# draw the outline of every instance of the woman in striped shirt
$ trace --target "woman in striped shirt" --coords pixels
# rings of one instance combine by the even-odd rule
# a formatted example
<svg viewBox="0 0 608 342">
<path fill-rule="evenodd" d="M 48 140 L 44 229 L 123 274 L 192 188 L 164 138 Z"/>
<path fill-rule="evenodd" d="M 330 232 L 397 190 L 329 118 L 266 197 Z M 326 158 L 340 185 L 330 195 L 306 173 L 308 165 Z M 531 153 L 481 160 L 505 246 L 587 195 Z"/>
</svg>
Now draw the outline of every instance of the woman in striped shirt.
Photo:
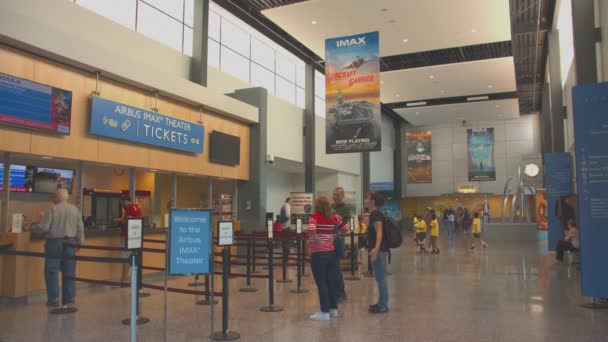
<svg viewBox="0 0 608 342">
<path fill-rule="evenodd" d="M 309 245 L 311 256 L 311 267 L 318 290 L 318 294 L 320 303 L 320 311 L 309 317 L 313 320 L 326 321 L 333 317 L 338 317 L 337 302 L 337 279 L 339 271 L 335 253 L 334 240 L 334 231 L 336 227 L 341 234 L 345 234 L 349 228 L 339 215 L 332 216 L 332 212 L 329 200 L 325 197 L 318 197 L 315 202 L 315 212 L 309 219 L 308 229 Z"/>
</svg>

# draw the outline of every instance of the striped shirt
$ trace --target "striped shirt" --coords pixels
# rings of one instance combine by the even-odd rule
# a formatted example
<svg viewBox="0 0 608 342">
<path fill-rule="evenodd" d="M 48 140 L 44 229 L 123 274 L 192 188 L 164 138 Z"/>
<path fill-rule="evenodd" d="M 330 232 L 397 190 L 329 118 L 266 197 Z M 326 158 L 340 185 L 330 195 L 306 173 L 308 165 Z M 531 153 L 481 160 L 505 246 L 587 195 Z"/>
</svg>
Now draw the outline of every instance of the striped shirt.
<svg viewBox="0 0 608 342">
<path fill-rule="evenodd" d="M 335 251 L 334 242 L 334 225 L 338 224 L 340 234 L 344 234 L 348 231 L 349 227 L 347 223 L 342 221 L 338 221 L 333 217 L 329 220 L 319 214 L 313 214 L 309 219 L 308 227 L 309 245 L 312 253 L 319 252 Z M 318 241 L 314 238 L 316 235 Z"/>
</svg>

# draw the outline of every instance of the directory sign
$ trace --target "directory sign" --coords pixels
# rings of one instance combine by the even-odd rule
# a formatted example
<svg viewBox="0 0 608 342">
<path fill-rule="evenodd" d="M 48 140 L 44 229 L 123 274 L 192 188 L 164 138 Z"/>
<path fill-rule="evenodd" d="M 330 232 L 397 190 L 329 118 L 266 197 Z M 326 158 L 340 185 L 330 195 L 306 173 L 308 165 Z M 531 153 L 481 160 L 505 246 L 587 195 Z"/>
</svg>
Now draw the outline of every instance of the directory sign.
<svg viewBox="0 0 608 342">
<path fill-rule="evenodd" d="M 600 83 L 576 86 L 573 90 L 573 99 L 575 146 L 576 176 L 578 197 L 579 227 L 581 242 L 581 270 L 582 296 L 604 298 L 608 297 L 608 252 L 606 245 L 608 239 L 608 115 L 608 83 Z"/>
<path fill-rule="evenodd" d="M 168 239 L 167 263 L 168 267 L 168 274 L 174 275 L 195 274 L 204 274 L 209 273 L 210 265 L 211 237 L 211 210 L 205 209 L 181 209 L 173 208 L 170 212 Z"/>
<path fill-rule="evenodd" d="M 563 152 L 561 153 L 550 153 L 544 154 L 544 169 L 545 173 L 544 178 L 547 190 L 548 216 L 549 228 L 548 237 L 549 249 L 554 250 L 558 241 L 564 239 L 564 228 L 563 219 L 569 218 L 560 218 L 562 210 L 561 208 L 559 217 L 557 211 L 562 202 L 560 200 L 560 196 L 566 196 L 572 193 L 571 158 L 571 153 Z"/>
<path fill-rule="evenodd" d="M 204 129 L 202 125 L 186 121 L 165 115 L 94 96 L 92 102 L 91 123 L 90 132 L 93 134 L 171 149 L 186 152 L 203 154 Z"/>
<path fill-rule="evenodd" d="M 72 92 L 9 75 L 0 73 L 0 124 L 31 128 L 56 133 L 69 134 L 71 125 Z"/>
</svg>

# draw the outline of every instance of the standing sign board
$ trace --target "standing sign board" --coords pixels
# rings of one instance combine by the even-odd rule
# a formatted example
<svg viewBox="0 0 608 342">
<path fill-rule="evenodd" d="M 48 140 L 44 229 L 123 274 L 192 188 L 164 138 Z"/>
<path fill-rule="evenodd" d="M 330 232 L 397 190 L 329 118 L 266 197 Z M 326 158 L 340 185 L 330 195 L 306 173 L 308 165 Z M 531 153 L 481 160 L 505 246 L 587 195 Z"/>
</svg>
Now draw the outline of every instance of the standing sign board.
<svg viewBox="0 0 608 342">
<path fill-rule="evenodd" d="M 291 223 L 294 224 L 296 223 L 297 219 L 301 219 L 303 224 L 308 224 L 308 218 L 312 215 L 314 207 L 314 197 L 312 193 L 306 193 L 292 192 L 290 196 L 291 200 Z"/>
<path fill-rule="evenodd" d="M 234 226 L 232 221 L 221 221 L 219 222 L 218 223 L 218 245 L 221 246 L 228 246 L 233 244 L 233 240 L 234 232 L 233 226 Z"/>
<path fill-rule="evenodd" d="M 572 193 L 571 164 L 571 155 L 567 152 L 549 153 L 544 154 L 544 174 L 545 185 L 547 189 L 548 217 L 548 243 L 549 250 L 554 250 L 558 241 L 564 239 L 564 231 L 565 227 L 557 212 L 561 195 L 562 197 Z"/>
<path fill-rule="evenodd" d="M 143 219 L 139 218 L 131 218 L 127 220 L 127 231 L 126 248 L 129 250 L 141 249 L 143 246 L 143 236 L 142 232 L 143 226 Z"/>
<path fill-rule="evenodd" d="M 381 151 L 380 69 L 379 48 L 379 31 L 329 39 L 325 41 L 325 73 L 326 121 L 326 154 Z"/>
<path fill-rule="evenodd" d="M 173 275 L 198 274 L 209 274 L 211 245 L 211 210 L 205 209 L 184 209 L 172 208 L 170 212 L 168 239 L 167 263 L 168 267 L 168 274 Z"/>
<path fill-rule="evenodd" d="M 608 83 L 600 83 L 576 86 L 573 90 L 573 99 L 575 146 L 576 175 L 578 198 L 579 225 L 581 242 L 581 267 L 582 295 L 590 297 L 608 297 L 608 250 L 605 245 L 608 240 L 608 118 Z"/>
</svg>

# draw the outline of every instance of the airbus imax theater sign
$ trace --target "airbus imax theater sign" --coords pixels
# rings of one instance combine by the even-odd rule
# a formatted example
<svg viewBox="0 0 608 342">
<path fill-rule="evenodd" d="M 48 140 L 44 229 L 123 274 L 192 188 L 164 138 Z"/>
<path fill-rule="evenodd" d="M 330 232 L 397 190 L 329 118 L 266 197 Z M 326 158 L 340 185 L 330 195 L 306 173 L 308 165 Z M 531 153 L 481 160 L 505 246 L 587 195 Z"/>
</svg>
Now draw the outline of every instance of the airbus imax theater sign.
<svg viewBox="0 0 608 342">
<path fill-rule="evenodd" d="M 92 101 L 91 124 L 90 132 L 93 134 L 150 145 L 187 152 L 199 154 L 203 154 L 204 129 L 202 125 L 190 122 L 154 112 L 94 96 Z"/>
</svg>

